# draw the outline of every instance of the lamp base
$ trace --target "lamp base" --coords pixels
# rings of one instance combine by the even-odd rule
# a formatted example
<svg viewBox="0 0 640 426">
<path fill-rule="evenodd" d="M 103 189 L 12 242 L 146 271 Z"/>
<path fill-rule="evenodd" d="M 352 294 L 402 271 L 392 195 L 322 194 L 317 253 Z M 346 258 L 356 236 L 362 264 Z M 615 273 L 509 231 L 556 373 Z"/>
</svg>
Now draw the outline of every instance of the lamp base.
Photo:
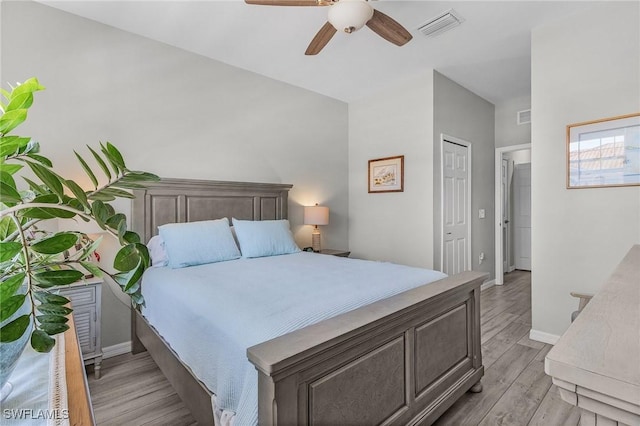
<svg viewBox="0 0 640 426">
<path fill-rule="evenodd" d="M 321 238 L 320 233 L 316 228 L 312 233 L 312 248 L 314 252 L 320 252 L 321 248 Z"/>
</svg>

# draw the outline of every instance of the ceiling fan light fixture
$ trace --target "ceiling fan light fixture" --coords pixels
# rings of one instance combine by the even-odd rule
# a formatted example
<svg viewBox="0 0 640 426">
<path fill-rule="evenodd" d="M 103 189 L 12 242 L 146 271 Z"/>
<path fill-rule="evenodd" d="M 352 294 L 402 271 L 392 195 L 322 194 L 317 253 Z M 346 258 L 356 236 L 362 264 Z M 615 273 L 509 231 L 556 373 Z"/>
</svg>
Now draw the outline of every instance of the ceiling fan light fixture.
<svg viewBox="0 0 640 426">
<path fill-rule="evenodd" d="M 328 20 L 336 30 L 343 31 L 347 33 L 351 33 L 360 29 L 373 17 L 374 10 L 365 0 L 342 0 L 333 4 L 328 11 Z"/>
</svg>

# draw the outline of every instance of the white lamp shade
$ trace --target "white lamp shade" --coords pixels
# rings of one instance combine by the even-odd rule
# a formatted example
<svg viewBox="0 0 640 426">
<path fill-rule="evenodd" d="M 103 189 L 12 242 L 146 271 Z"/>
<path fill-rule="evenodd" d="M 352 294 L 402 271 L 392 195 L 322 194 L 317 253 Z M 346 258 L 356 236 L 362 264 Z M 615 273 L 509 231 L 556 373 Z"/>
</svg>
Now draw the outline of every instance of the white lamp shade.
<svg viewBox="0 0 640 426">
<path fill-rule="evenodd" d="M 328 225 L 329 221 L 329 207 L 320 206 L 316 205 L 317 206 L 308 206 L 304 207 L 304 221 L 303 219 L 305 225 Z"/>
<path fill-rule="evenodd" d="M 366 1 L 360 0 L 342 0 L 330 6 L 328 13 L 328 21 L 339 31 L 343 31 L 349 33 L 360 29 L 373 17 L 373 9 Z"/>
</svg>

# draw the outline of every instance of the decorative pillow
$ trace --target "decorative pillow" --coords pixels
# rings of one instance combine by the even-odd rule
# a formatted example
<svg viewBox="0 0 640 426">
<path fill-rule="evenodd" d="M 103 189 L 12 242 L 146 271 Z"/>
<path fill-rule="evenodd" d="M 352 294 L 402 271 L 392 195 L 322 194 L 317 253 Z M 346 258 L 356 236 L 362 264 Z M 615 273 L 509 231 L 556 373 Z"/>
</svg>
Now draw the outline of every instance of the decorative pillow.
<svg viewBox="0 0 640 426">
<path fill-rule="evenodd" d="M 158 228 L 160 235 L 164 241 L 168 257 L 168 266 L 174 269 L 188 266 L 232 260 L 241 257 L 240 253 L 231 233 L 227 217 L 222 219 L 183 223 L 175 223 L 163 225 Z"/>
<path fill-rule="evenodd" d="M 153 267 L 164 266 L 168 266 L 168 256 L 165 247 L 164 241 L 161 236 L 157 235 L 150 239 L 147 245 L 151 260 L 151 264 Z"/>
<path fill-rule="evenodd" d="M 296 244 L 293 238 L 288 220 L 245 221 L 232 218 L 234 228 L 240 247 L 243 257 L 250 258 L 280 255 L 300 252 L 300 248 Z"/>
</svg>

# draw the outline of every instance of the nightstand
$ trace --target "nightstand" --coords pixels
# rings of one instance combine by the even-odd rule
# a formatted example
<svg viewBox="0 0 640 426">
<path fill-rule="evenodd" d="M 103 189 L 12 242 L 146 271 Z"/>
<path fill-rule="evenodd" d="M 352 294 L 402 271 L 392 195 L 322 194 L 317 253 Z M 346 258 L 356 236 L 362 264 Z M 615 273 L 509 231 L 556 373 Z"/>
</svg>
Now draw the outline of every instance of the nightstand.
<svg viewBox="0 0 640 426">
<path fill-rule="evenodd" d="M 327 249 L 323 249 L 318 252 L 318 253 L 322 254 L 338 256 L 339 257 L 349 257 L 350 253 L 350 251 L 341 250 Z"/>
<path fill-rule="evenodd" d="M 71 300 L 72 313 L 83 359 L 85 365 L 94 364 L 94 373 L 96 379 L 100 378 L 100 372 L 102 359 L 101 336 L 101 286 L 104 279 L 97 277 L 91 277 L 73 284 L 59 288 L 59 293 Z"/>
</svg>

